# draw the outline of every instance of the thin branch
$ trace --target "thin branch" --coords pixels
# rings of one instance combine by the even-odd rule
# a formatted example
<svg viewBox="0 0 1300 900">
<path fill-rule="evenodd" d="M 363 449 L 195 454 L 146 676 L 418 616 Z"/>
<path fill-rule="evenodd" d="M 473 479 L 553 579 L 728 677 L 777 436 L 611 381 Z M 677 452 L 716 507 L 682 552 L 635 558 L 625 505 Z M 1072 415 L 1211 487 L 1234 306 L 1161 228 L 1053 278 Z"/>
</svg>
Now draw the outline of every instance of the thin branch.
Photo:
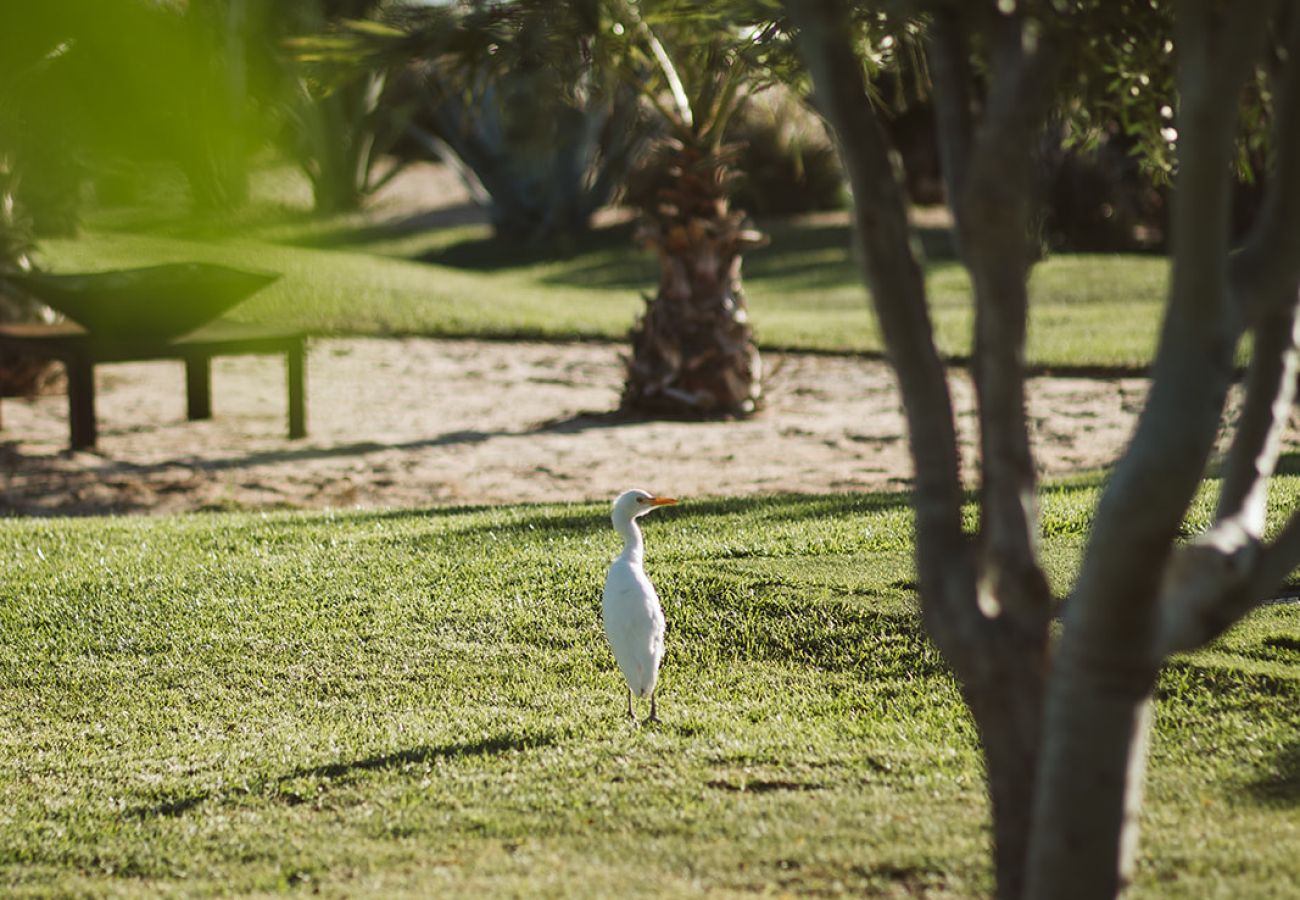
<svg viewBox="0 0 1300 900">
<path fill-rule="evenodd" d="M 1254 344 L 1244 404 L 1236 433 L 1225 464 L 1216 520 L 1237 518 L 1248 532 L 1257 537 L 1262 535 L 1265 524 L 1267 486 L 1276 464 L 1289 411 L 1295 398 L 1299 353 L 1296 307 L 1297 285 L 1293 283 L 1289 292 L 1293 302 L 1289 308 L 1267 312 L 1254 332 Z"/>
<path fill-rule="evenodd" d="M 1132 873 L 1145 737 L 1149 729 L 1150 696 L 1167 643 L 1161 582 L 1186 512 L 1199 486 L 1215 438 L 1232 373 L 1235 329 L 1228 310 L 1227 283 L 1231 161 L 1235 150 L 1238 93 L 1262 43 L 1270 13 L 1262 5 L 1226 6 L 1216 0 L 1186 0 L 1178 5 L 1179 171 L 1174 195 L 1170 292 L 1149 394 L 1133 438 L 1104 490 L 1054 655 L 1027 870 L 1027 897 L 1054 898 L 1116 896 Z M 1238 533 L 1234 540 L 1248 547 L 1249 537 Z"/>
<path fill-rule="evenodd" d="M 989 43 L 994 45 L 992 81 L 984 117 L 978 129 L 967 170 L 953 174 L 949 181 L 962 184 L 955 208 L 961 245 L 973 282 L 976 304 L 976 338 L 973 370 L 979 402 L 982 478 L 982 523 L 984 579 L 990 586 L 989 595 L 1023 625 L 1045 635 L 1050 613 L 1050 588 L 1037 559 L 1038 517 L 1035 470 L 1025 410 L 1024 353 L 1028 307 L 1027 278 L 1032 255 L 1030 221 L 1035 153 L 1042 135 L 1062 56 L 1046 23 L 997 16 L 987 28 Z M 954 118 L 969 99 L 959 94 L 947 103 Z"/>
<path fill-rule="evenodd" d="M 955 207 L 964 187 L 973 136 L 974 74 L 971 68 L 966 30 L 970 23 L 958 10 L 946 6 L 935 11 L 929 34 L 929 58 L 934 80 L 935 113 L 942 172 L 950 208 Z"/>
<path fill-rule="evenodd" d="M 899 379 L 916 476 L 915 493 L 918 565 L 923 609 L 941 650 L 960 660 L 972 650 L 960 640 L 979 630 L 981 617 L 974 603 L 974 578 L 961 521 L 962 492 L 954 417 L 944 367 L 936 349 L 926 301 L 924 276 L 913 247 L 904 194 L 895 174 L 882 125 L 868 94 L 860 61 L 856 56 L 842 5 L 824 0 L 791 1 L 786 8 L 798 26 L 802 52 L 813 78 L 819 108 L 832 125 L 853 190 L 856 237 L 862 248 L 866 277 L 889 356 Z"/>
<path fill-rule="evenodd" d="M 980 405 L 985 605 L 1003 607 L 1036 632 L 1047 628 L 1050 592 L 1037 558 L 1038 519 L 1035 472 L 1025 412 L 1023 356 L 1028 305 L 1027 279 L 1032 250 L 1029 224 L 1034 152 L 1047 116 L 1062 56 L 1041 31 L 1046 24 L 991 13 L 988 9 L 944 5 L 935 9 L 930 38 L 942 164 L 950 204 L 957 221 L 958 244 L 972 275 L 977 305 L 976 348 L 973 370 Z M 976 81 L 969 60 L 968 34 L 979 27 L 994 50 L 992 84 L 983 120 L 975 132 L 973 86 Z"/>
<path fill-rule="evenodd" d="M 1255 323 L 1269 312 L 1293 305 L 1296 299 L 1288 287 L 1300 279 L 1300 12 L 1294 3 L 1289 6 L 1285 42 L 1281 50 L 1283 65 L 1276 84 L 1277 102 L 1274 111 L 1273 164 L 1267 180 L 1270 189 L 1258 218 L 1254 224 L 1243 247 L 1230 263 L 1230 281 L 1238 308 L 1248 323 Z"/>
<path fill-rule="evenodd" d="M 431 155 L 447 165 L 459 178 L 476 204 L 486 207 L 491 203 L 492 197 L 472 168 L 463 161 L 455 149 L 440 137 L 411 123 L 407 127 L 407 134 L 426 149 Z"/>
</svg>

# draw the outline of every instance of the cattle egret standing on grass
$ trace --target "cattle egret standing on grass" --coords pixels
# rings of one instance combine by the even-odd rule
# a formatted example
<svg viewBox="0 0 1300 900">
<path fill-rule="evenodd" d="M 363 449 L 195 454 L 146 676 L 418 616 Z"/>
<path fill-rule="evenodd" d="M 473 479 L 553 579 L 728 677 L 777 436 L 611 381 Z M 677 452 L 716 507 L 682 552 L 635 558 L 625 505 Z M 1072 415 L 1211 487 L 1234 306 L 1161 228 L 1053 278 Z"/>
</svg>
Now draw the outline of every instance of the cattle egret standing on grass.
<svg viewBox="0 0 1300 900">
<path fill-rule="evenodd" d="M 678 503 L 674 498 L 654 496 L 642 490 L 628 490 L 614 501 L 611 517 L 614 527 L 624 541 L 623 550 L 610 566 L 604 587 L 603 604 L 604 627 L 616 661 L 629 687 L 627 716 L 634 719 L 632 695 L 650 699 L 650 711 L 647 721 L 658 721 L 654 692 L 664 649 L 665 620 L 657 595 L 643 568 L 644 544 L 641 532 L 635 520 L 658 507 Z"/>
</svg>

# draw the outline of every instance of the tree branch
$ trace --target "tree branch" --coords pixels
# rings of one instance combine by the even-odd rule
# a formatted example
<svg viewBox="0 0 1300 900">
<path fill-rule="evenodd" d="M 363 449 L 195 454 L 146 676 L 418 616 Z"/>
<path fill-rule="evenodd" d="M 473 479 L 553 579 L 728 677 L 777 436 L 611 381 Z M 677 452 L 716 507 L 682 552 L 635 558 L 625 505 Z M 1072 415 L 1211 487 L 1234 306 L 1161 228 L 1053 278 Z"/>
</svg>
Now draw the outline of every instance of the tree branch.
<svg viewBox="0 0 1300 900">
<path fill-rule="evenodd" d="M 916 476 L 917 569 L 926 628 L 955 670 L 982 737 L 987 763 L 989 791 L 994 811 L 994 843 L 999 897 L 1018 897 L 1028 839 L 1033 784 L 1024 774 L 1035 769 L 1039 740 L 1047 637 L 1046 590 L 1037 620 L 1027 628 L 1023 617 L 996 615 L 1006 585 L 977 578 L 973 549 L 960 529 L 961 493 L 952 409 L 943 367 L 934 344 L 920 263 L 914 251 L 905 200 L 876 111 L 870 102 L 842 3 L 831 0 L 789 0 L 786 7 L 799 27 L 802 53 L 814 80 L 819 108 L 832 124 L 853 190 L 855 220 L 868 282 L 890 358 L 900 382 Z M 1017 522 L 1035 521 L 1022 505 Z M 999 573 L 1005 558 L 989 568 Z M 1012 386 L 1020 369 L 1013 365 Z"/>
<path fill-rule="evenodd" d="M 1099 505 L 1093 531 L 1076 588 L 1077 602 L 1070 604 L 1066 629 L 1081 629 L 1080 640 L 1106 647 L 1118 633 L 1125 638 L 1110 649 L 1148 659 L 1153 642 L 1155 618 L 1152 614 L 1163 566 L 1173 547 L 1186 510 L 1199 485 L 1214 442 L 1232 373 L 1235 329 L 1227 300 L 1227 259 L 1230 163 L 1234 150 L 1237 93 L 1261 43 L 1268 15 L 1223 12 L 1212 0 L 1188 3 L 1178 22 L 1180 111 L 1179 175 L 1173 200 L 1172 271 L 1169 300 L 1153 371 L 1152 387 L 1128 450 L 1118 464 Z"/>
<path fill-rule="evenodd" d="M 935 9 L 929 35 L 929 60 L 935 88 L 935 118 L 942 173 L 949 205 L 955 207 L 963 189 L 973 141 L 974 121 L 974 74 L 971 68 L 966 30 L 969 26 L 969 19 L 959 10 L 950 6 Z"/>
<path fill-rule="evenodd" d="M 1249 595 L 1252 571 L 1258 566 L 1260 547 L 1258 539 L 1247 531 L 1238 519 L 1230 519 L 1218 524 L 1175 553 L 1165 571 L 1159 594 L 1159 627 L 1155 647 L 1159 658 L 1198 647 L 1220 634 L 1258 602 Z"/>
<path fill-rule="evenodd" d="M 1215 526 L 1179 552 L 1168 567 L 1161 590 L 1161 625 L 1158 649 L 1164 655 L 1193 650 L 1215 639 L 1260 605 L 1300 563 L 1300 511 L 1296 511 L 1271 544 L 1263 545 L 1257 536 L 1248 533 L 1237 520 L 1228 520 Z"/>
<path fill-rule="evenodd" d="M 944 368 L 935 345 L 926 300 L 923 272 L 913 248 L 905 198 L 894 171 L 882 125 L 866 91 L 862 68 L 851 44 L 851 33 L 842 5 L 830 0 L 791 1 L 787 9 L 799 28 L 799 44 L 813 78 L 819 108 L 832 125 L 853 190 L 856 237 L 862 248 L 866 278 L 889 356 L 899 380 L 916 477 L 915 496 L 918 567 L 923 607 L 940 648 L 958 658 L 969 654 L 958 636 L 979 628 L 969 547 L 961 526 L 962 493 L 954 417 Z"/>
<path fill-rule="evenodd" d="M 1295 395 L 1300 359 L 1296 310 L 1268 314 L 1257 333 L 1242 418 L 1228 458 L 1215 526 L 1175 553 L 1166 572 L 1160 591 L 1160 627 L 1157 646 L 1160 655 L 1191 650 L 1216 638 L 1252 610 L 1300 561 L 1300 514 L 1295 515 L 1272 545 L 1262 546 L 1268 482 L 1274 470 L 1287 415 Z"/>
<path fill-rule="evenodd" d="M 1248 533 L 1260 538 L 1265 524 L 1267 484 L 1274 471 L 1288 414 L 1296 393 L 1298 332 L 1295 303 L 1297 284 L 1293 282 L 1289 292 L 1293 299 L 1292 307 L 1266 313 L 1254 333 L 1254 342 L 1244 404 L 1234 439 L 1225 463 L 1216 520 L 1238 519 Z"/>
<path fill-rule="evenodd" d="M 1135 804 L 1141 793 L 1150 702 L 1167 630 L 1162 626 L 1161 581 L 1187 508 L 1198 487 L 1215 438 L 1232 371 L 1236 331 L 1227 295 L 1229 175 L 1236 133 L 1237 95 L 1261 45 L 1270 11 L 1261 7 L 1227 7 L 1215 0 L 1186 0 L 1178 6 L 1179 169 L 1172 214 L 1170 297 L 1153 371 L 1152 387 L 1132 441 L 1104 490 L 1053 662 L 1029 856 L 1027 897 L 1057 900 L 1117 895 L 1131 874 L 1136 846 Z M 1214 537 L 1248 547 L 1250 537 L 1239 532 Z"/>
<path fill-rule="evenodd" d="M 1273 162 L 1268 178 L 1269 189 L 1262 209 L 1243 246 L 1230 262 L 1230 281 L 1236 303 L 1247 323 L 1254 324 L 1270 312 L 1287 308 L 1295 303 L 1294 284 L 1300 280 L 1300 11 L 1291 3 L 1283 48 L 1284 65 L 1276 86 L 1278 98 L 1274 111 Z"/>
<path fill-rule="evenodd" d="M 1229 274 L 1234 300 L 1254 323 L 1254 345 L 1242 416 L 1225 464 L 1215 526 L 1174 555 L 1161 586 L 1158 649 L 1162 654 L 1191 650 L 1216 638 L 1257 606 L 1300 561 L 1300 517 L 1293 518 L 1272 546 L 1262 546 L 1268 483 L 1274 471 L 1287 416 L 1294 399 L 1300 358 L 1297 312 L 1300 264 L 1294 257 L 1300 250 L 1300 162 L 1294 158 L 1300 149 L 1300 20 L 1293 12 L 1287 34 L 1287 59 L 1279 90 L 1281 97 L 1276 111 L 1274 166 L 1269 178 L 1273 189 L 1244 249 L 1231 260 Z"/>
<path fill-rule="evenodd" d="M 1033 253 L 1030 223 L 1036 158 L 1062 56 L 1045 22 L 995 14 L 984 29 L 993 51 L 991 83 L 984 118 L 978 130 L 967 170 L 951 175 L 949 182 L 963 185 L 954 205 L 961 245 L 972 279 L 976 303 L 976 334 L 973 373 L 979 401 L 982 478 L 981 482 L 984 598 L 990 598 L 1022 626 L 1045 637 L 1050 615 L 1050 590 L 1037 558 L 1039 524 L 1035 469 L 1025 412 L 1024 353 L 1028 308 L 1027 278 Z M 965 99 L 961 94 L 945 102 L 954 117 Z"/>
</svg>

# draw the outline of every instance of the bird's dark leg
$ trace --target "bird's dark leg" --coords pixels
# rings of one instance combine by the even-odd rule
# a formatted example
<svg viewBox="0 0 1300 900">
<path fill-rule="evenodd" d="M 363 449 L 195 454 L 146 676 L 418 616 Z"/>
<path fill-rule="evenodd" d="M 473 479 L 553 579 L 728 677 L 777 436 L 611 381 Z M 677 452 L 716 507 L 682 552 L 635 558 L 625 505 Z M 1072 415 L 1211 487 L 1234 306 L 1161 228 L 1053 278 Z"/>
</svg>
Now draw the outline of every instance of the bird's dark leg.
<svg viewBox="0 0 1300 900">
<path fill-rule="evenodd" d="M 627 696 L 627 717 L 632 720 L 635 720 L 635 716 L 632 703 L 632 690 L 629 688 Z"/>
<path fill-rule="evenodd" d="M 660 721 L 657 715 L 656 701 L 654 693 L 651 693 L 651 707 L 649 715 L 646 720 L 648 722 L 658 722 Z"/>
</svg>

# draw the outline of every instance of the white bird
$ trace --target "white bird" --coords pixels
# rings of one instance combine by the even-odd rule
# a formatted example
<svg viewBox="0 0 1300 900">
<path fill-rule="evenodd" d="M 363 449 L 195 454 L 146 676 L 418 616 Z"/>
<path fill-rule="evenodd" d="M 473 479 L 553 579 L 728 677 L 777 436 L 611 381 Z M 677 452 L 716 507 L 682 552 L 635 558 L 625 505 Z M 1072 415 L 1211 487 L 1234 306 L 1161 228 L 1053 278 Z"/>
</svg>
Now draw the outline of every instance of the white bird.
<svg viewBox="0 0 1300 900">
<path fill-rule="evenodd" d="M 644 544 L 641 532 L 635 520 L 658 507 L 678 503 L 675 498 L 655 496 L 645 491 L 633 489 L 622 493 L 613 503 L 611 518 L 615 529 L 624 540 L 623 550 L 609 568 L 603 593 L 603 616 L 605 631 L 617 663 L 629 688 L 627 716 L 633 719 L 632 696 L 649 697 L 651 705 L 647 721 L 658 721 L 654 692 L 664 651 L 665 619 L 656 591 L 643 569 Z"/>
</svg>

